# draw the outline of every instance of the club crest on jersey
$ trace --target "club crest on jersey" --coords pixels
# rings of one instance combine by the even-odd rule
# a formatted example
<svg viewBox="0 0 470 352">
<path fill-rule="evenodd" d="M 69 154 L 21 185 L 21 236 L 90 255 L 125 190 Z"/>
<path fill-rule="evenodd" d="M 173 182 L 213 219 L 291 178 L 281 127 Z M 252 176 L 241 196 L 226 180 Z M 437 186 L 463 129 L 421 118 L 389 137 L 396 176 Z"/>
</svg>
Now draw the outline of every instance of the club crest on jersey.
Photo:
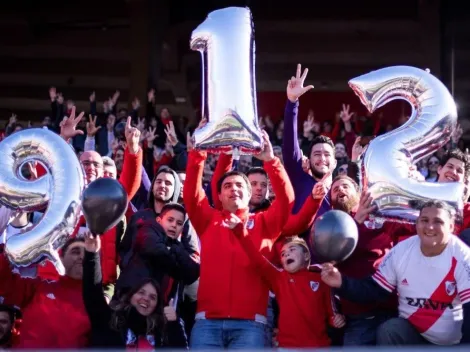
<svg viewBox="0 0 470 352">
<path fill-rule="evenodd" d="M 255 219 L 251 218 L 249 219 L 248 219 L 247 223 L 246 228 L 250 230 L 253 229 L 254 225 L 254 220 Z"/>
<path fill-rule="evenodd" d="M 446 293 L 450 296 L 451 296 L 455 293 L 456 287 L 456 283 L 452 281 L 446 281 L 445 283 Z"/>
<path fill-rule="evenodd" d="M 315 292 L 318 290 L 319 286 L 319 282 L 311 281 L 310 280 L 310 285 L 311 289 Z"/>
</svg>

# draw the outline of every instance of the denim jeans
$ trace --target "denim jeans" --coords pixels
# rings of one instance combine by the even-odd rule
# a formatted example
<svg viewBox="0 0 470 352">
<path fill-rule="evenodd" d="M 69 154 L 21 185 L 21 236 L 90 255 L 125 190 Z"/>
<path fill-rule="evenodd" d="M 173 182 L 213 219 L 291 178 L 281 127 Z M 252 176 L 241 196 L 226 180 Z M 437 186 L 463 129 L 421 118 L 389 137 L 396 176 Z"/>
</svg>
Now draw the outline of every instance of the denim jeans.
<svg viewBox="0 0 470 352">
<path fill-rule="evenodd" d="M 391 315 L 393 314 L 377 313 L 378 314 L 365 317 L 359 317 L 355 318 L 347 317 L 343 341 L 344 346 L 376 345 L 376 335 L 378 327 L 383 323 L 388 320 L 395 316 Z"/>
<path fill-rule="evenodd" d="M 252 320 L 208 319 L 198 319 L 192 329 L 191 338 L 191 349 L 222 349 L 226 348 L 235 349 L 261 349 L 265 347 L 265 339 L 266 333 L 265 325 Z"/>
</svg>

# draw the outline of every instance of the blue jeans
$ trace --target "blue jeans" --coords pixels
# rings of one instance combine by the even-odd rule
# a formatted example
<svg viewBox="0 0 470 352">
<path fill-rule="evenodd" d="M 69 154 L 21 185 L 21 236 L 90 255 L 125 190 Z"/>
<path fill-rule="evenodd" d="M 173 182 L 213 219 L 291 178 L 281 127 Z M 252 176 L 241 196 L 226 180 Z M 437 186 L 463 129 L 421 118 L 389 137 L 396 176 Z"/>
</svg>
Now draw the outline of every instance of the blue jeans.
<svg viewBox="0 0 470 352">
<path fill-rule="evenodd" d="M 234 349 L 261 349 L 265 347 L 265 325 L 251 320 L 198 319 L 192 329 L 191 338 L 191 349 L 223 349 L 227 348 Z"/>
<path fill-rule="evenodd" d="M 378 327 L 383 323 L 394 316 L 390 314 L 379 314 L 379 313 L 373 316 L 353 318 L 349 317 L 347 319 L 344 334 L 343 342 L 344 346 L 376 345 L 376 336 Z"/>
</svg>

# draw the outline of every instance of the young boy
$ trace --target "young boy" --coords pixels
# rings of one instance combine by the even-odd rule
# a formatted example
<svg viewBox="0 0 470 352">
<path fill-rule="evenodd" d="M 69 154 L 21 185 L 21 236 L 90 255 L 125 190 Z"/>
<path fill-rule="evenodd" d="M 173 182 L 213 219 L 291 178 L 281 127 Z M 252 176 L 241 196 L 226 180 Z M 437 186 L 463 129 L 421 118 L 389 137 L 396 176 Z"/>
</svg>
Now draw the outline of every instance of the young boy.
<svg viewBox="0 0 470 352">
<path fill-rule="evenodd" d="M 247 237 L 248 233 L 240 219 L 233 214 L 229 216 L 223 224 L 232 230 L 234 235 L 238 238 L 248 257 L 275 294 L 278 301 L 280 311 L 278 340 L 280 348 L 301 348 L 324 347 L 330 345 L 330 340 L 327 334 L 327 322 L 336 329 L 344 326 L 344 317 L 335 313 L 330 290 L 321 280 L 320 274 L 308 270 L 310 259 L 310 253 L 306 242 L 298 237 L 287 238 L 281 250 L 281 262 L 284 269 L 279 269 L 274 266 L 258 251 Z"/>
</svg>

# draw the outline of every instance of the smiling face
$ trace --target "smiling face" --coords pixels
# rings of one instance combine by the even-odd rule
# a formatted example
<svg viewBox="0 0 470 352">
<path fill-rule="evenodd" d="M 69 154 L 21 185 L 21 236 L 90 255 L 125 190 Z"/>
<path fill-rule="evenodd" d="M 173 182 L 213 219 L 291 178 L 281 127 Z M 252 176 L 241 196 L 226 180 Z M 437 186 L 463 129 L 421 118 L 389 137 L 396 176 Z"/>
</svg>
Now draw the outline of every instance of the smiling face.
<svg viewBox="0 0 470 352">
<path fill-rule="evenodd" d="M 157 176 L 154 183 L 153 190 L 153 194 L 156 201 L 165 202 L 170 200 L 174 193 L 175 183 L 175 179 L 172 173 L 160 172 Z"/>
<path fill-rule="evenodd" d="M 324 143 L 316 143 L 312 148 L 310 158 L 310 163 L 313 175 L 315 178 L 320 179 L 329 171 L 335 169 L 337 162 L 335 158 L 335 153 L 333 149 L 330 144 Z"/>
<path fill-rule="evenodd" d="M 151 283 L 147 283 L 140 288 L 137 292 L 133 294 L 131 298 L 130 303 L 137 311 L 141 315 L 146 317 L 153 313 L 157 305 L 158 295 L 155 287 Z"/>
<path fill-rule="evenodd" d="M 449 240 L 454 228 L 454 222 L 447 210 L 434 207 L 426 207 L 421 210 L 421 212 L 416 224 L 416 230 L 421 242 L 421 247 L 423 254 L 430 256 L 439 254 L 443 251 Z"/>
<path fill-rule="evenodd" d="M 465 170 L 465 163 L 462 161 L 455 158 L 450 158 L 445 164 L 444 166 L 439 166 L 437 171 L 438 173 L 438 182 L 463 182 L 464 178 Z"/>
<path fill-rule="evenodd" d="M 221 189 L 219 195 L 219 199 L 222 203 L 223 209 L 227 210 L 233 213 L 240 209 L 248 208 L 248 204 L 251 197 L 251 193 L 245 180 L 242 176 L 238 175 L 232 175 L 225 178 L 221 186 Z"/>
<path fill-rule="evenodd" d="M 294 273 L 307 266 L 310 258 L 308 251 L 302 246 L 296 243 L 287 243 L 282 247 L 281 254 L 281 262 L 284 269 L 285 270 L 290 273 Z"/>
</svg>

